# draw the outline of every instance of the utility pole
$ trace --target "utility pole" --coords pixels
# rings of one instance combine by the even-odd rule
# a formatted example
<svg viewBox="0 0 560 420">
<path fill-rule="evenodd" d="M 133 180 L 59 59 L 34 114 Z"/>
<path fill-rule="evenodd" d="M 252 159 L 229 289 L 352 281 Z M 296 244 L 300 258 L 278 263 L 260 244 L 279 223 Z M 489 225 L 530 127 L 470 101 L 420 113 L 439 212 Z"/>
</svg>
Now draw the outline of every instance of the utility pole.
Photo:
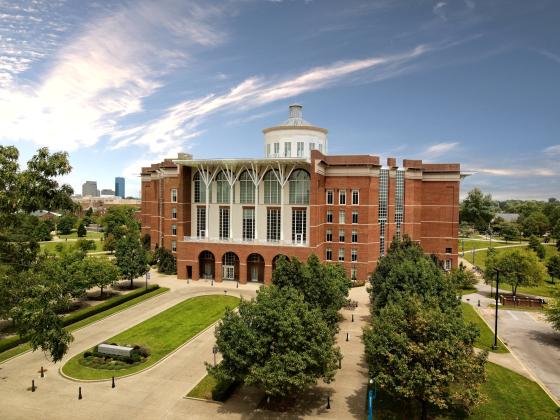
<svg viewBox="0 0 560 420">
<path fill-rule="evenodd" d="M 496 268 L 496 283 L 495 304 L 495 333 L 493 349 L 496 350 L 498 349 L 497 339 L 498 323 L 498 307 L 499 301 L 498 303 L 499 295 L 498 291 L 499 289 L 499 274 L 500 270 Z"/>
</svg>

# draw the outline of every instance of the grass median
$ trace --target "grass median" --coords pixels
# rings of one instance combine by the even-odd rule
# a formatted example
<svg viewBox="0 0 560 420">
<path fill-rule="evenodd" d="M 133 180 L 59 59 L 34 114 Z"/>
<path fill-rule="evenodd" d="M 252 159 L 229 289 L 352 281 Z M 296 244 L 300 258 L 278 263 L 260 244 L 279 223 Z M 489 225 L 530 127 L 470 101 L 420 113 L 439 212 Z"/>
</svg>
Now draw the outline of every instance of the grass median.
<svg viewBox="0 0 560 420">
<path fill-rule="evenodd" d="M 223 316 L 226 307 L 235 308 L 239 303 L 239 299 L 231 296 L 211 295 L 191 298 L 178 304 L 143 322 L 105 341 L 111 343 L 140 345 L 149 349 L 150 355 L 145 362 L 125 369 L 114 370 L 106 369 L 97 369 L 81 365 L 80 360 L 84 358 L 84 351 L 68 361 L 62 368 L 63 373 L 75 379 L 90 380 L 108 379 L 113 376 L 118 377 L 138 372 L 152 365 L 176 349 L 219 319 Z"/>
<path fill-rule="evenodd" d="M 123 295 L 112 298 L 98 305 L 78 311 L 68 316 L 64 321 L 67 325 L 66 329 L 71 332 L 111 315 L 126 309 L 143 301 L 168 291 L 168 288 L 159 287 L 155 288 L 152 285 L 151 289 L 146 294 L 143 289 L 139 289 L 126 295 Z M 25 342 L 0 353 L 0 363 L 17 355 L 25 352 L 31 349 L 29 343 Z"/>
<path fill-rule="evenodd" d="M 498 349 L 493 351 L 492 347 L 494 342 L 494 333 L 488 326 L 480 316 L 472 305 L 462 302 L 461 304 L 463 312 L 463 316 L 466 321 L 471 322 L 478 326 L 480 334 L 475 343 L 475 347 L 498 353 L 507 353 L 509 352 L 502 342 L 498 338 Z"/>
</svg>

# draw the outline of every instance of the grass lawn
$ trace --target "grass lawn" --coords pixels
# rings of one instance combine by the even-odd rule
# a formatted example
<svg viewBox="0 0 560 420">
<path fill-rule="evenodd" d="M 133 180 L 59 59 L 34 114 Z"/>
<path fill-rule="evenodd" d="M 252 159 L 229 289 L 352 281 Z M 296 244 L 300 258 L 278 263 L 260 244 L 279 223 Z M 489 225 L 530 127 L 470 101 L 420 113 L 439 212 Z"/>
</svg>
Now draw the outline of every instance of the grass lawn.
<svg viewBox="0 0 560 420">
<path fill-rule="evenodd" d="M 555 404 L 541 388 L 538 384 L 510 370 L 489 362 L 486 367 L 487 375 L 487 381 L 482 386 L 482 391 L 486 398 L 485 402 L 479 406 L 469 415 L 461 411 L 450 411 L 443 413 L 430 412 L 430 418 L 439 419 L 449 419 L 466 418 L 474 420 L 483 420 L 492 419 L 499 420 L 522 419 L 537 419 L 547 420 L 558 419 L 560 412 Z M 378 405 L 374 406 L 380 414 L 380 418 L 387 419 L 420 419 L 420 409 L 419 404 L 408 404 L 398 401 L 383 393 L 378 392 L 379 398 Z"/>
<path fill-rule="evenodd" d="M 98 239 L 102 237 L 104 232 L 87 231 L 86 237 L 83 238 L 86 239 Z M 67 238 L 78 239 L 77 233 L 78 232 L 74 230 L 74 231 L 67 235 L 60 234 L 56 236 L 60 237 L 59 238 L 63 239 Z"/>
<path fill-rule="evenodd" d="M 461 303 L 464 319 L 475 324 L 479 327 L 480 334 L 475 343 L 476 347 L 498 353 L 508 353 L 507 349 L 498 338 L 498 349 L 494 351 L 492 348 L 494 341 L 494 333 L 482 319 L 473 307 L 467 303 L 463 302 Z"/>
<path fill-rule="evenodd" d="M 475 293 L 479 290 L 473 287 L 471 288 L 465 289 L 461 289 L 461 295 L 465 295 Z"/>
<path fill-rule="evenodd" d="M 63 241 L 64 242 L 44 242 L 40 243 L 40 248 L 43 250 L 47 250 L 51 253 L 57 253 L 56 248 L 57 244 L 62 244 L 66 248 L 74 248 L 76 244 L 76 241 L 67 242 Z M 96 247 L 96 249 L 87 252 L 96 252 L 103 251 L 103 246 L 104 242 L 94 239 Z M 87 239 L 93 239 L 92 237 Z"/>
<path fill-rule="evenodd" d="M 473 249 L 488 248 L 490 245 L 490 241 L 486 240 L 459 239 L 458 244 L 458 251 L 462 253 L 463 247 L 464 242 L 464 247 L 465 253 Z M 507 245 L 512 245 L 516 242 L 506 242 L 502 240 L 496 240 L 492 239 L 492 247 L 497 247 Z"/>
<path fill-rule="evenodd" d="M 153 291 L 137 297 L 112 308 L 108 309 L 104 311 L 67 326 L 66 329 L 71 332 L 104 318 L 113 314 L 119 312 L 145 300 L 168 291 L 168 288 L 161 287 Z M 31 348 L 27 342 L 4 352 L 0 353 L 0 363 L 12 357 L 25 352 Z"/>
<path fill-rule="evenodd" d="M 218 385 L 218 381 L 214 377 L 210 375 L 206 375 L 187 395 L 188 397 L 212 400 L 212 392 L 217 385 Z"/>
<path fill-rule="evenodd" d="M 119 344 L 136 344 L 147 347 L 152 354 L 145 363 L 121 370 L 108 370 L 94 369 L 83 366 L 78 362 L 83 357 L 83 353 L 78 354 L 67 362 L 62 369 L 65 374 L 77 379 L 106 379 L 130 374 L 144 369 L 152 365 L 222 317 L 226 307 L 237 307 L 239 299 L 232 296 L 211 295 L 195 297 L 184 301 L 141 323 L 105 341 L 110 342 L 115 342 Z"/>
</svg>

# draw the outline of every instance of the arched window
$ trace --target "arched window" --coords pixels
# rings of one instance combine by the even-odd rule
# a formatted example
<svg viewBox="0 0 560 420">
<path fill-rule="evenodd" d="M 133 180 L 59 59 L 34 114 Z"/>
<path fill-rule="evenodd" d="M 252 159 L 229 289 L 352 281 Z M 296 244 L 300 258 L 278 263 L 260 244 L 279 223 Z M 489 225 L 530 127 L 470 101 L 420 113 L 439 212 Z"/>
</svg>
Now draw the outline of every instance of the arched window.
<svg viewBox="0 0 560 420">
<path fill-rule="evenodd" d="M 230 186 L 224 173 L 220 172 L 216 177 L 217 197 L 217 203 L 229 203 L 230 199 Z"/>
<path fill-rule="evenodd" d="M 269 170 L 271 171 L 267 172 L 264 178 L 264 204 L 280 204 L 280 190 L 281 188 L 277 178 L 274 170 Z"/>
<path fill-rule="evenodd" d="M 244 171 L 239 177 L 240 191 L 240 203 L 244 204 L 251 203 L 255 203 L 255 187 L 253 182 L 250 176 L 248 171 Z"/>
<path fill-rule="evenodd" d="M 201 177 L 201 173 L 197 171 L 194 176 L 193 178 L 194 184 L 194 202 L 196 203 L 205 202 L 206 200 L 206 186 Z"/>
<path fill-rule="evenodd" d="M 309 204 L 310 178 L 308 173 L 304 170 L 299 169 L 294 171 L 291 175 L 289 181 L 289 200 L 290 204 Z"/>
</svg>

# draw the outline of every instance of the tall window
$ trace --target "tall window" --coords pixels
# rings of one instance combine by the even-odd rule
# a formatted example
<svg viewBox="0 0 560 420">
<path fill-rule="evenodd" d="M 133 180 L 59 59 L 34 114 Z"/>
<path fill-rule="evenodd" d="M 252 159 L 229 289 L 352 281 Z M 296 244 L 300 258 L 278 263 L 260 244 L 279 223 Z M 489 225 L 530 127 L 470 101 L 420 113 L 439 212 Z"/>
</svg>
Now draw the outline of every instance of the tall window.
<svg viewBox="0 0 560 420">
<path fill-rule="evenodd" d="M 325 259 L 328 261 L 332 261 L 332 250 L 331 248 L 327 248 L 326 251 Z"/>
<path fill-rule="evenodd" d="M 280 184 L 273 170 L 267 172 L 264 178 L 264 204 L 280 204 L 280 200 L 281 190 Z"/>
<path fill-rule="evenodd" d="M 230 220 L 230 209 L 227 207 L 220 207 L 219 210 L 219 238 L 221 239 L 225 239 L 229 238 Z"/>
<path fill-rule="evenodd" d="M 267 241 L 275 242 L 280 240 L 281 216 L 281 212 L 279 208 L 267 208 Z"/>
<path fill-rule="evenodd" d="M 296 243 L 306 243 L 306 209 L 292 209 L 292 241 Z"/>
<path fill-rule="evenodd" d="M 275 142 L 274 145 L 274 157 L 278 157 L 280 152 L 280 144 L 277 142 Z"/>
<path fill-rule="evenodd" d="M 310 143 L 309 144 L 309 151 L 311 155 L 311 151 L 315 149 L 315 144 L 316 143 L 312 142 Z"/>
<path fill-rule="evenodd" d="M 177 210 L 174 206 L 174 208 L 172 208 L 171 213 L 171 217 L 172 219 L 176 219 L 177 217 Z"/>
<path fill-rule="evenodd" d="M 173 188 L 172 190 L 171 188 L 171 202 L 176 203 L 177 201 L 177 189 Z"/>
<path fill-rule="evenodd" d="M 205 202 L 206 200 L 206 186 L 204 182 L 202 181 L 201 177 L 200 172 L 197 172 L 194 176 L 193 181 L 194 179 L 194 202 L 197 203 Z"/>
<path fill-rule="evenodd" d="M 345 224 L 345 211 L 343 210 L 339 210 L 339 224 Z"/>
<path fill-rule="evenodd" d="M 171 227 L 171 234 L 173 235 L 177 235 L 177 228 L 176 224 L 172 224 Z"/>
<path fill-rule="evenodd" d="M 239 179 L 240 189 L 240 203 L 244 204 L 251 203 L 255 203 L 255 189 L 254 184 L 248 172 L 244 171 L 241 175 Z"/>
<path fill-rule="evenodd" d="M 318 145 L 318 149 L 322 154 L 323 148 L 322 150 L 322 145 L 320 142 Z"/>
<path fill-rule="evenodd" d="M 206 232 L 206 208 L 204 207 L 197 207 L 197 232 L 196 236 L 200 238 L 200 237 L 204 237 Z"/>
<path fill-rule="evenodd" d="M 351 280 L 357 280 L 357 272 L 358 274 L 357 268 L 353 267 L 351 270 Z"/>
<path fill-rule="evenodd" d="M 303 157 L 304 153 L 304 142 L 297 142 L 297 157 Z"/>
<path fill-rule="evenodd" d="M 357 262 L 358 258 L 357 249 L 352 249 L 351 252 L 351 261 L 353 262 Z"/>
<path fill-rule="evenodd" d="M 216 176 L 217 198 L 217 203 L 229 203 L 230 199 L 230 186 L 223 171 Z"/>
<path fill-rule="evenodd" d="M 309 175 L 306 171 L 302 170 L 295 170 L 291 175 L 289 181 L 289 204 L 309 204 L 310 179 Z"/>
<path fill-rule="evenodd" d="M 345 252 L 344 248 L 340 248 L 339 251 L 338 259 L 340 262 L 344 262 L 345 258 Z"/>
<path fill-rule="evenodd" d="M 400 239 L 401 235 L 401 227 L 403 222 L 404 216 L 404 191 L 405 173 L 403 169 L 398 169 L 396 173 L 395 199 L 395 213 L 396 235 L 397 239 Z"/>
<path fill-rule="evenodd" d="M 339 230 L 339 242 L 345 242 L 345 234 L 344 230 Z"/>
<path fill-rule="evenodd" d="M 385 255 L 385 227 L 387 220 L 387 210 L 389 178 L 389 169 L 381 169 L 379 179 L 379 201 L 378 218 L 378 222 L 380 226 L 380 256 Z"/>
<path fill-rule="evenodd" d="M 332 242 L 332 231 L 333 230 L 329 229 L 327 230 L 326 231 L 326 241 L 328 242 Z"/>
<path fill-rule="evenodd" d="M 291 142 L 285 142 L 284 145 L 284 157 L 291 157 Z"/>
<path fill-rule="evenodd" d="M 326 214 L 326 223 L 333 223 L 333 214 L 332 210 L 328 210 Z"/>
<path fill-rule="evenodd" d="M 359 205 L 359 190 L 352 190 L 352 204 L 355 205 Z"/>
<path fill-rule="evenodd" d="M 176 242 L 174 239 L 172 242 L 171 240 L 171 250 L 172 252 L 176 252 L 177 249 Z"/>
<path fill-rule="evenodd" d="M 271 157 L 271 149 L 270 144 L 267 144 L 266 147 L 266 155 L 267 157 Z"/>
<path fill-rule="evenodd" d="M 346 191 L 344 190 L 340 190 L 339 193 L 339 204 L 341 205 L 345 205 L 346 203 Z"/>
<path fill-rule="evenodd" d="M 358 211 L 353 211 L 352 214 L 352 222 L 353 224 L 357 224 L 358 222 Z"/>
<path fill-rule="evenodd" d="M 243 208 L 243 240 L 254 240 L 255 224 L 255 208 Z"/>
<path fill-rule="evenodd" d="M 326 193 L 326 204 L 332 205 L 334 200 L 333 201 L 333 197 L 334 195 L 333 190 L 327 190 Z"/>
<path fill-rule="evenodd" d="M 358 234 L 356 230 L 353 230 L 352 232 L 351 239 L 352 243 L 357 243 L 358 241 Z"/>
</svg>

